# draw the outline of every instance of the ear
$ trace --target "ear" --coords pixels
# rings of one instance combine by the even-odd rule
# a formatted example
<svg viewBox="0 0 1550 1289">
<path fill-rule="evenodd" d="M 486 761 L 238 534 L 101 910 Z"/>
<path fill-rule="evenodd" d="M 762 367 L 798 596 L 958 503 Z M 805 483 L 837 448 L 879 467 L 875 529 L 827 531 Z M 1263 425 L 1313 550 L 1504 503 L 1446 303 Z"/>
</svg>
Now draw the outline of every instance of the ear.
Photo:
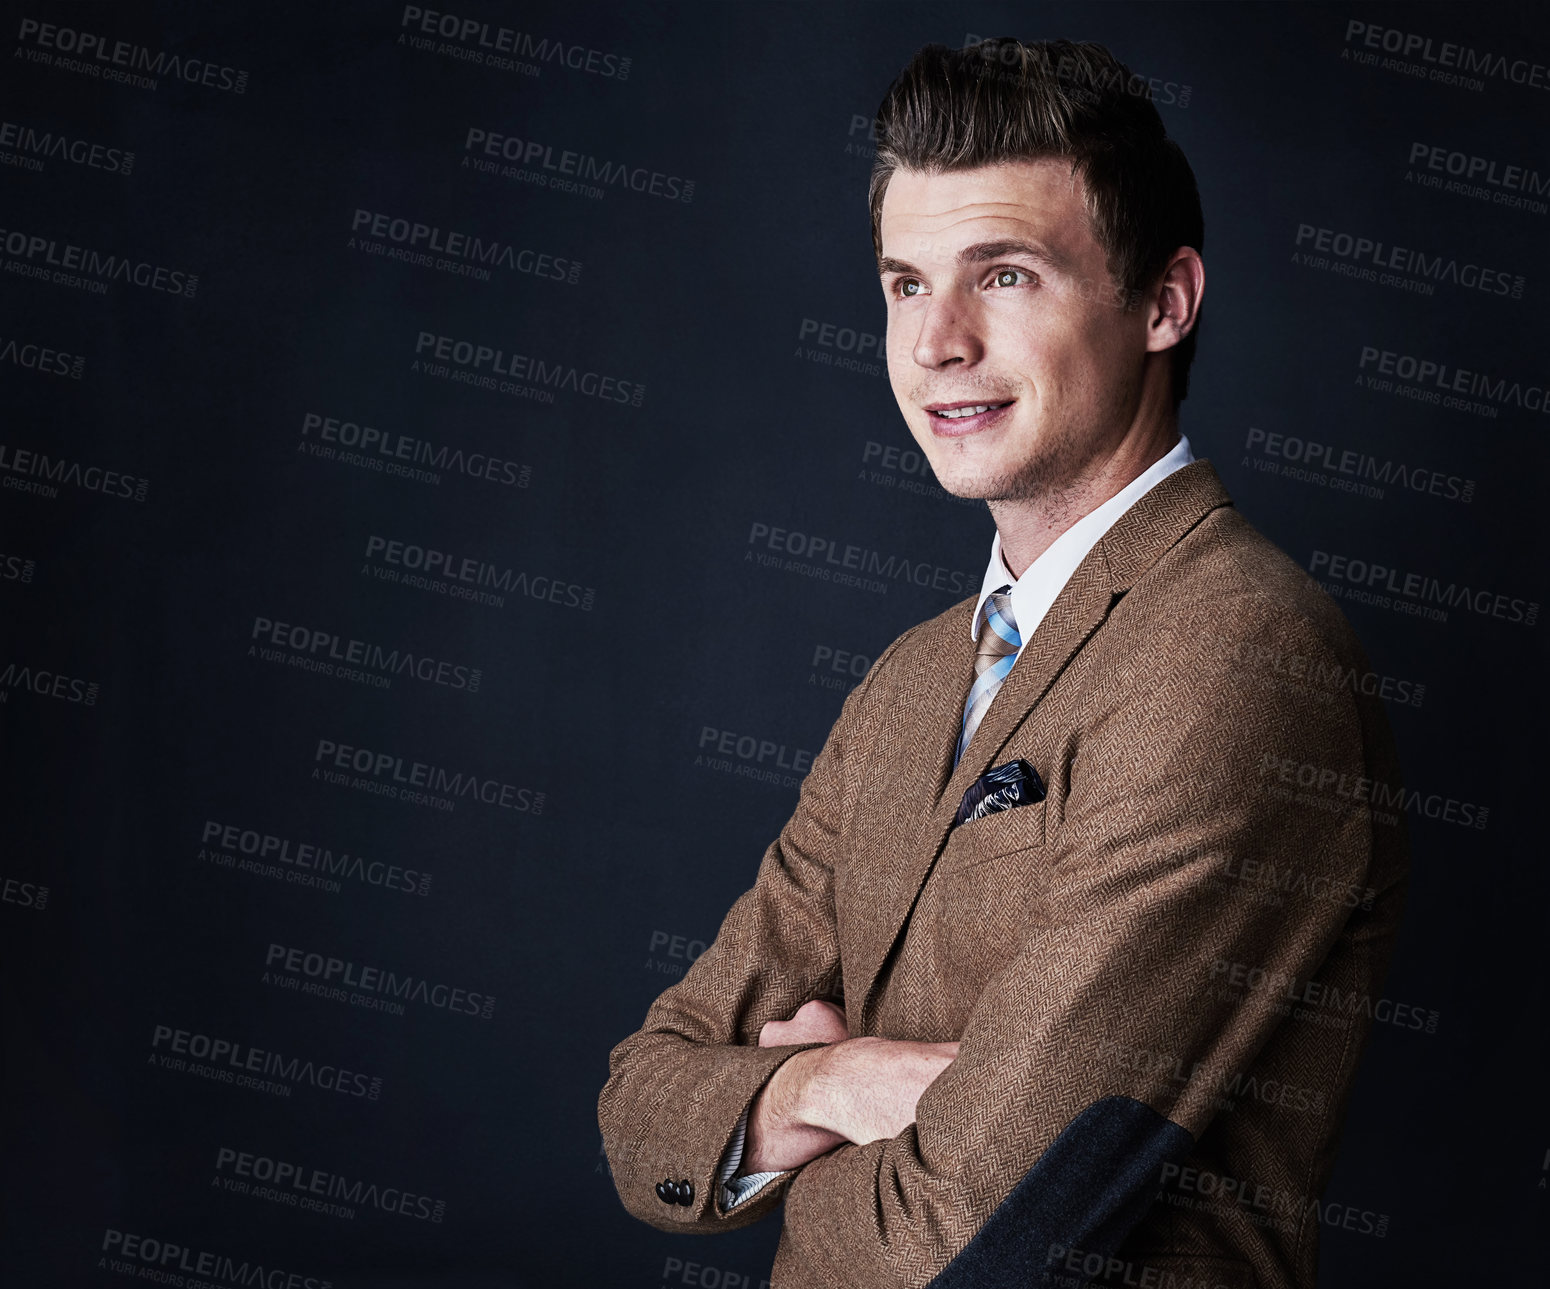
<svg viewBox="0 0 1550 1289">
<path fill-rule="evenodd" d="M 1155 301 L 1147 322 L 1147 348 L 1149 352 L 1166 350 L 1180 343 L 1195 326 L 1203 300 L 1205 281 L 1203 261 L 1198 251 L 1190 247 L 1180 247 L 1173 253 L 1159 282 Z"/>
</svg>

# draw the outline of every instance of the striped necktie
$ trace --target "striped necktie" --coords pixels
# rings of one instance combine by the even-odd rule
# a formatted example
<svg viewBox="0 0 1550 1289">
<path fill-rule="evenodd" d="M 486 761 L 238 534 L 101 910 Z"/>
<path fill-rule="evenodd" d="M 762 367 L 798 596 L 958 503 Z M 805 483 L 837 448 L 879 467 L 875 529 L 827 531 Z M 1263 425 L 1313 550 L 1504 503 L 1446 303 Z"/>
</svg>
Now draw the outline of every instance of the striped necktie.
<svg viewBox="0 0 1550 1289">
<path fill-rule="evenodd" d="M 1013 666 L 1022 642 L 1012 610 L 1009 592 L 1012 586 L 1006 585 L 986 598 L 981 609 L 977 651 L 974 665 L 976 674 L 966 699 L 961 731 L 954 762 L 956 767 L 1003 681 Z"/>
</svg>

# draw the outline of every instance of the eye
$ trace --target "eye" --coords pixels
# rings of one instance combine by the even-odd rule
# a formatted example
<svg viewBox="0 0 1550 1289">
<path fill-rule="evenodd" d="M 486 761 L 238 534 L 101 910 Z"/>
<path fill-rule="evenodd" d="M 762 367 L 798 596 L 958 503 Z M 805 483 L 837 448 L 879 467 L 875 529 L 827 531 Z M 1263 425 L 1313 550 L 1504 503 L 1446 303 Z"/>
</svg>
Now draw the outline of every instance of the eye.
<svg viewBox="0 0 1550 1289">
<path fill-rule="evenodd" d="M 996 270 L 993 276 L 993 284 L 998 287 L 1014 287 L 1020 284 L 1016 279 L 1020 277 L 1030 282 L 1035 280 L 1035 275 L 1028 271 L 1013 267 L 1004 267 Z"/>
<path fill-rule="evenodd" d="M 923 284 L 918 279 L 910 278 L 902 278 L 896 282 L 895 287 L 896 293 L 903 298 L 911 298 L 924 292 Z"/>
</svg>

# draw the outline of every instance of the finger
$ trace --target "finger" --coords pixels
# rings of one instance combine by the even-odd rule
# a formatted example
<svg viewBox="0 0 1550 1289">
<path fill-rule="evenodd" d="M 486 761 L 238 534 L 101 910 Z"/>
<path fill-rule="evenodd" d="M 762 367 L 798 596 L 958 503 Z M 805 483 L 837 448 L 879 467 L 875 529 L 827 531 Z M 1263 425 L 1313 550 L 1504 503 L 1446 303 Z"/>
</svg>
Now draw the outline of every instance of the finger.
<svg viewBox="0 0 1550 1289">
<path fill-rule="evenodd" d="M 822 1034 L 832 1034 L 838 1031 L 847 1031 L 847 1027 L 844 1012 L 831 1003 L 816 1000 L 802 1006 L 794 1019 L 812 1027 Z"/>
<path fill-rule="evenodd" d="M 803 1005 L 792 1020 L 785 1023 L 791 1036 L 786 1040 L 793 1042 L 817 1042 L 830 1043 L 849 1037 L 848 1029 L 842 1012 L 831 1004 L 815 1001 Z"/>
</svg>

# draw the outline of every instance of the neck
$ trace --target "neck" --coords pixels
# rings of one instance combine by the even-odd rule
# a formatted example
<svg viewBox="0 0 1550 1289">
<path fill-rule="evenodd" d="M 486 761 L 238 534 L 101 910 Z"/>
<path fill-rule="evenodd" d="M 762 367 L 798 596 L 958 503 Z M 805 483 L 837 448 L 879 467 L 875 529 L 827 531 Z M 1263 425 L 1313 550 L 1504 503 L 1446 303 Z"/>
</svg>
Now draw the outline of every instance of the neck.
<svg viewBox="0 0 1550 1289">
<path fill-rule="evenodd" d="M 1027 568 L 1066 531 L 1119 492 L 1179 443 L 1177 420 L 1170 418 L 1145 435 L 1129 435 L 1109 453 L 1091 458 L 1068 481 L 1045 488 L 1037 496 L 1013 500 L 992 500 L 987 503 L 999 531 L 1001 557 L 1014 578 L 1020 578 Z"/>
</svg>

